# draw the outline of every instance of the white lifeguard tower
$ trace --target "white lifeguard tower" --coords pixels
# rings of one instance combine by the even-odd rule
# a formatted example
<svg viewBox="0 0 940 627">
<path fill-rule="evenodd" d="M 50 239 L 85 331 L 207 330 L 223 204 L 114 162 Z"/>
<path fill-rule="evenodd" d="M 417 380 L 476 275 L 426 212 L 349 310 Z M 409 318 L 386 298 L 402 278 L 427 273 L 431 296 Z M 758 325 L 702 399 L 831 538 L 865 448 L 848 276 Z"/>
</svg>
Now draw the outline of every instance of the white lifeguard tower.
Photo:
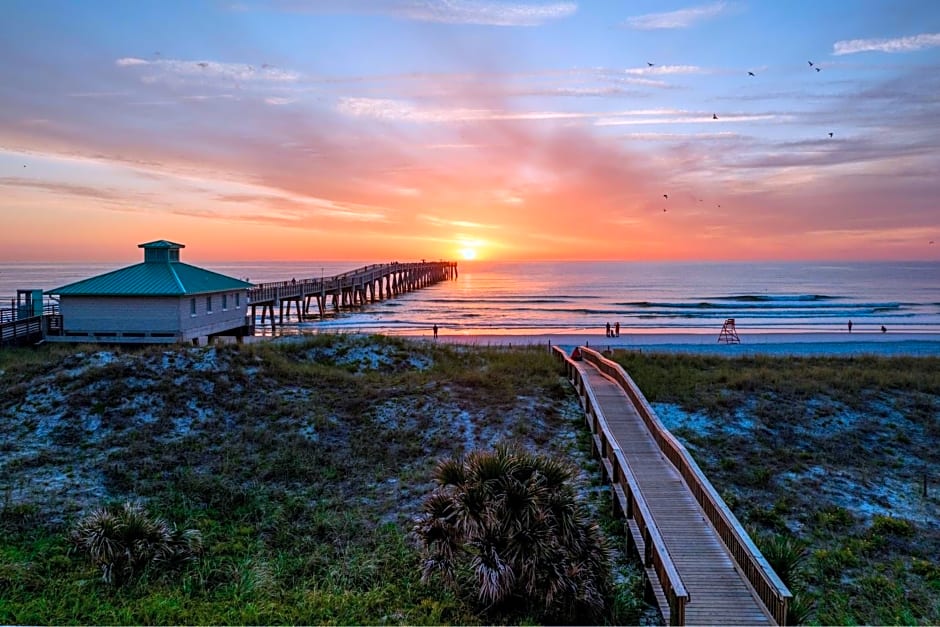
<svg viewBox="0 0 940 627">
<path fill-rule="evenodd" d="M 735 326 L 735 319 L 730 318 L 725 320 L 717 340 L 718 343 L 735 344 L 741 343 L 737 334 Z"/>
</svg>

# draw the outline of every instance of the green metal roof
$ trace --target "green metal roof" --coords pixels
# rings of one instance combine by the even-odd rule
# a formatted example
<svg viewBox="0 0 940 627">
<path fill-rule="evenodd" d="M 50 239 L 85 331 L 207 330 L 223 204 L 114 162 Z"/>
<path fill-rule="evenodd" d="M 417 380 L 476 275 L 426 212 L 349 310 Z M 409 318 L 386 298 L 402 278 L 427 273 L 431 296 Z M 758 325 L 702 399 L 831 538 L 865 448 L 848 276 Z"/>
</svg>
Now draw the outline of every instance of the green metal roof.
<svg viewBox="0 0 940 627">
<path fill-rule="evenodd" d="M 85 296 L 182 296 L 186 295 L 245 289 L 252 287 L 251 283 L 180 262 L 144 262 L 53 289 L 47 290 L 46 294 Z"/>
<path fill-rule="evenodd" d="M 138 248 L 183 248 L 186 246 L 183 244 L 176 243 L 166 240 L 157 240 L 151 242 L 140 244 L 139 243 Z"/>
</svg>

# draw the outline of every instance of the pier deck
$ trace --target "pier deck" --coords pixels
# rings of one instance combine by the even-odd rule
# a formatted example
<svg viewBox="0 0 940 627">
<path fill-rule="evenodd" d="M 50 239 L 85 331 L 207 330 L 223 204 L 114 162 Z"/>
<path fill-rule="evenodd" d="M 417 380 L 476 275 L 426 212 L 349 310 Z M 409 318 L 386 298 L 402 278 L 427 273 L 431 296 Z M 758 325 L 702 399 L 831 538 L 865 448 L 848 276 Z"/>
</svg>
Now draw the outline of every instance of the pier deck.
<svg viewBox="0 0 940 627">
<path fill-rule="evenodd" d="M 311 316 L 311 307 L 316 304 L 318 317 L 323 318 L 330 307 L 335 313 L 344 308 L 350 309 L 425 287 L 444 280 L 457 278 L 457 263 L 447 261 L 401 263 L 397 262 L 371 265 L 333 276 L 298 279 L 257 284 L 249 292 L 249 302 L 252 312 L 251 317 L 254 321 L 260 308 L 262 325 L 269 316 L 272 327 L 284 323 L 285 317 L 290 317 L 292 308 L 298 321 Z M 275 307 L 279 313 L 275 322 Z"/>
</svg>

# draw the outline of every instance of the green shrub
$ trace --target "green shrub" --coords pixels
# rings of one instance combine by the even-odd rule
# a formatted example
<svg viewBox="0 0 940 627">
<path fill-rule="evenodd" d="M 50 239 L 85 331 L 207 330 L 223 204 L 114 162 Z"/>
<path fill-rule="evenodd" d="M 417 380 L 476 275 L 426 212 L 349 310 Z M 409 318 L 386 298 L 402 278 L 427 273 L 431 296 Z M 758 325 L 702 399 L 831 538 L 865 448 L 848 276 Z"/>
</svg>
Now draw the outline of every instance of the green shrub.
<svg viewBox="0 0 940 627">
<path fill-rule="evenodd" d="M 787 587 L 791 588 L 801 580 L 805 563 L 809 553 L 805 543 L 794 537 L 776 534 L 769 536 L 762 536 L 758 537 L 759 548 L 770 565 Z"/>
<path fill-rule="evenodd" d="M 875 515 L 873 518 L 872 526 L 870 531 L 872 535 L 880 535 L 909 537 L 914 535 L 915 531 L 913 524 L 908 520 L 882 515 Z"/>
<path fill-rule="evenodd" d="M 854 523 L 854 518 L 851 512 L 843 507 L 836 505 L 829 505 L 817 510 L 814 514 L 814 521 L 821 529 L 835 530 L 839 530 L 847 528 Z"/>
<path fill-rule="evenodd" d="M 576 474 L 570 466 L 557 460 L 499 446 L 492 452 L 475 451 L 460 459 L 445 459 L 438 463 L 433 477 L 437 486 L 423 503 L 423 513 L 415 529 L 424 546 L 423 578 L 427 581 L 436 575 L 455 590 L 476 588 L 479 607 L 492 615 L 533 617 L 540 620 L 570 622 L 576 618 L 596 618 L 604 611 L 610 584 L 610 557 L 605 538 L 576 499 L 570 482 Z"/>
<path fill-rule="evenodd" d="M 181 530 L 171 527 L 165 520 L 150 517 L 139 503 L 125 502 L 121 507 L 113 509 L 102 508 L 94 511 L 79 521 L 71 533 L 72 542 L 81 551 L 87 554 L 93 565 L 101 569 L 103 581 L 118 586 L 131 580 L 153 563 L 171 567 L 193 560 L 202 550 L 202 535 L 194 529 Z"/>
</svg>

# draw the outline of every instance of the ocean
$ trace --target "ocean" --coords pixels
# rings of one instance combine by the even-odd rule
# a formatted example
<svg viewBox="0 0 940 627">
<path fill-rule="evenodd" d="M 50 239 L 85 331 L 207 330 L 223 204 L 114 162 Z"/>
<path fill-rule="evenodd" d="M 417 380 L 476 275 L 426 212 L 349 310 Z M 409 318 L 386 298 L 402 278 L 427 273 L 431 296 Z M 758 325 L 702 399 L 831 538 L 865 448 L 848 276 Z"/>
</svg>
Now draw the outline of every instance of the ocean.
<svg viewBox="0 0 940 627">
<path fill-rule="evenodd" d="M 940 262 L 802 263 L 791 262 L 761 263 L 511 262 L 460 261 L 458 278 L 320 321 L 290 322 L 283 331 L 290 333 L 355 331 L 394 334 L 426 333 L 434 323 L 448 334 L 533 334 L 594 332 L 619 322 L 622 333 L 718 333 L 726 318 L 734 318 L 739 332 L 757 333 L 845 331 L 851 319 L 854 333 L 878 332 L 882 326 L 891 331 L 940 334 Z M 5 307 L 18 289 L 51 289 L 129 264 L 0 263 L 0 303 Z M 325 276 L 341 273 L 376 261 L 350 262 L 244 262 L 196 264 L 208 269 L 255 282 L 278 281 Z"/>
</svg>

